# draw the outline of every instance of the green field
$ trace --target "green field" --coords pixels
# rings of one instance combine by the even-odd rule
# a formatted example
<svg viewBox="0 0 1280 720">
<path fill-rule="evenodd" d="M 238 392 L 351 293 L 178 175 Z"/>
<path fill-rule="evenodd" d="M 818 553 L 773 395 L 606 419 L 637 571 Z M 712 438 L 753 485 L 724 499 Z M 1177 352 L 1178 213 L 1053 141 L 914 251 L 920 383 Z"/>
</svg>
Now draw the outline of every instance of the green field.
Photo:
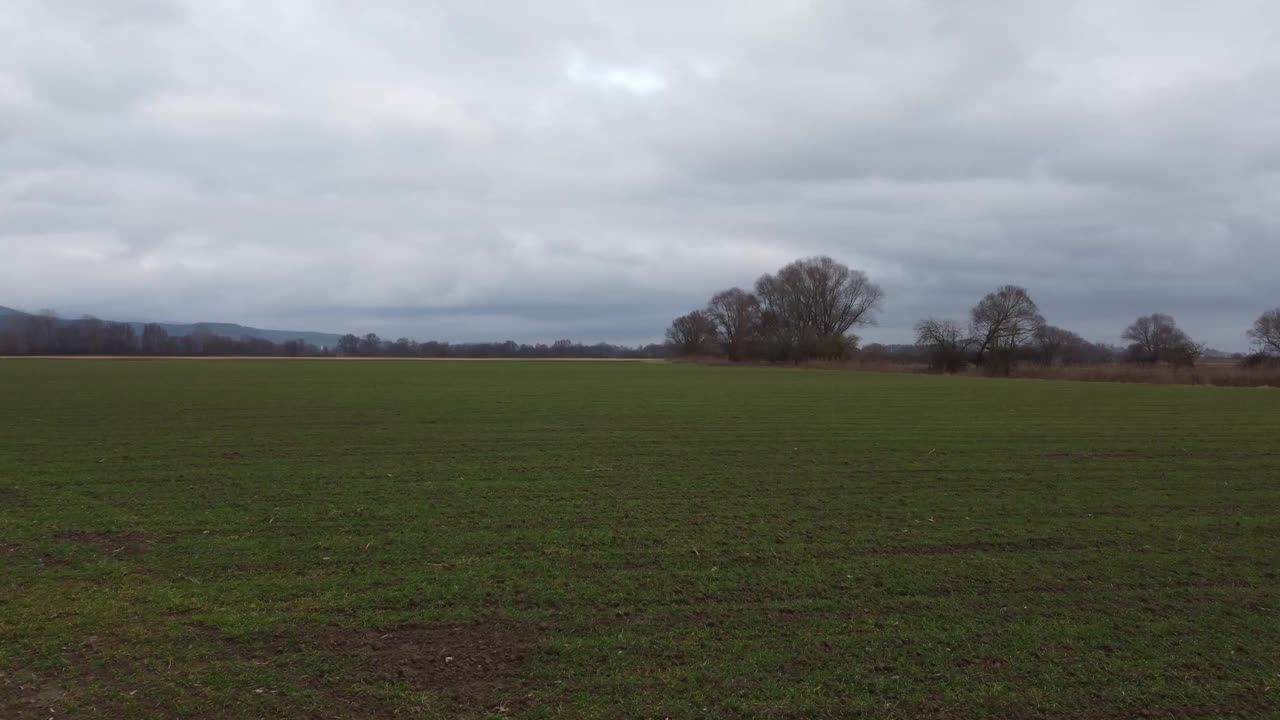
<svg viewBox="0 0 1280 720">
<path fill-rule="evenodd" d="M 348 718 L 512 716 L 534 718 L 987 718 L 1276 717 L 1280 710 L 1280 390 L 1002 380 L 634 363 L 9 360 L 0 371 L 0 718 Z"/>
</svg>

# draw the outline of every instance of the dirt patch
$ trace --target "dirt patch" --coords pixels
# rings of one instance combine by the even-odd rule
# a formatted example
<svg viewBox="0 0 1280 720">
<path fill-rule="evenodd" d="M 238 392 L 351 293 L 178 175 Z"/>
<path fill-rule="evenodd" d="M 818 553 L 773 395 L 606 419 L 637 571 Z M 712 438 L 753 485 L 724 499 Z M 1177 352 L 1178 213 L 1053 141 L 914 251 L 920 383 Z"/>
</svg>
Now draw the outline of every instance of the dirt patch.
<svg viewBox="0 0 1280 720">
<path fill-rule="evenodd" d="M 68 567 L 72 564 L 63 558 L 59 558 L 43 552 L 38 551 L 23 543 L 11 541 L 0 541 L 0 558 L 28 559 L 46 567 Z"/>
<path fill-rule="evenodd" d="M 0 557 L 24 555 L 31 553 L 31 549 L 25 544 L 12 541 L 8 541 L 0 540 Z"/>
<path fill-rule="evenodd" d="M 285 659 L 288 655 L 341 656 L 355 660 L 358 667 L 382 682 L 403 682 L 416 690 L 434 693 L 446 701 L 456 717 L 483 716 L 487 714 L 512 712 L 530 704 L 530 690 L 523 672 L 536 644 L 533 630 L 510 622 L 407 624 L 376 628 L 329 626 L 306 628 L 298 635 L 276 637 L 260 644 L 232 640 L 236 655 L 259 663 Z M 369 705 L 371 698 L 351 698 L 349 688 L 335 687 L 333 680 L 326 680 L 315 688 L 342 705 Z M 216 630 L 193 626 L 192 631 L 204 637 L 221 636 Z"/>
<path fill-rule="evenodd" d="M 486 623 L 482 624 L 414 624 L 375 629 L 328 627 L 317 630 L 310 640 L 330 653 L 360 658 L 368 670 L 382 677 L 403 681 L 420 690 L 432 691 L 448 697 L 458 710 L 481 712 L 516 708 L 528 702 L 528 691 L 520 681 L 522 669 L 533 647 L 531 635 L 514 625 Z"/>
<path fill-rule="evenodd" d="M 160 541 L 154 535 L 139 531 L 77 531 L 60 532 L 53 536 L 56 540 L 90 546 L 110 554 L 125 556 L 134 556 L 143 554 L 153 548 Z"/>
<path fill-rule="evenodd" d="M 1042 551 L 1076 549 L 1055 538 L 1027 538 L 1002 542 L 971 542 L 893 546 L 883 546 L 862 551 L 869 555 L 943 555 L 1012 552 Z"/>
<path fill-rule="evenodd" d="M 48 717 L 67 695 L 66 691 L 56 687 L 39 685 L 29 678 L 21 678 L 9 673 L 0 672 L 0 717 L 9 718 Z"/>
<path fill-rule="evenodd" d="M 1222 718 L 1274 717 L 1275 705 L 1264 701 L 1260 702 L 1247 702 L 1236 705 L 1206 705 L 1150 706 L 1138 704 L 1122 707 L 1101 706 L 1094 708 L 1084 707 L 1070 712 L 1050 711 L 1042 712 L 1023 708 L 1000 716 L 1014 720 L 1170 720 L 1218 720 Z M 950 718 L 957 715 L 951 714 L 944 716 Z"/>
<path fill-rule="evenodd" d="M 0 489 L 0 508 L 16 507 L 21 506 L 26 504 L 27 498 L 26 492 L 16 487 L 1 486 Z"/>
<path fill-rule="evenodd" d="M 1008 662 L 1005 658 L 991 656 L 981 656 L 961 659 L 958 664 L 967 670 L 969 675 L 986 681 L 1003 676 L 1007 672 Z"/>
<path fill-rule="evenodd" d="M 997 552 L 1016 552 L 1064 549 L 1064 544 L 1061 540 L 1053 538 L 1027 538 L 1019 540 L 1004 542 L 976 542 L 931 546 L 928 551 L 941 554 L 954 553 Z"/>
</svg>

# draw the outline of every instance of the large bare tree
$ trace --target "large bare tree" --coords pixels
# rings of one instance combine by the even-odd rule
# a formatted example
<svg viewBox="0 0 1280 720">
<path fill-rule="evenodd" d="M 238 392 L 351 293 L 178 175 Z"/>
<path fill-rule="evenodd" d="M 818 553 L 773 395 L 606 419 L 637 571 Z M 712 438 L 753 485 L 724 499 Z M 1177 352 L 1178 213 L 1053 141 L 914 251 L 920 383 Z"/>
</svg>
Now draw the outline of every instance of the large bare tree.
<svg viewBox="0 0 1280 720">
<path fill-rule="evenodd" d="M 884 299 L 884 291 L 875 283 L 869 281 L 867 274 L 824 256 L 794 261 L 772 275 L 765 275 L 755 283 L 756 292 L 765 309 L 799 336 L 823 337 L 842 337 L 857 325 L 876 323 L 876 315 Z"/>
<path fill-rule="evenodd" d="M 929 354 L 929 364 L 932 369 L 955 373 L 964 368 L 967 363 L 967 355 L 974 342 L 958 322 L 930 317 L 921 320 L 915 324 L 916 343 L 927 350 Z"/>
<path fill-rule="evenodd" d="M 711 352 L 714 345 L 716 334 L 716 325 L 704 311 L 697 310 L 676 318 L 666 332 L 667 340 L 674 352 L 680 355 L 694 355 Z"/>
<path fill-rule="evenodd" d="M 1079 334 L 1056 326 L 1045 324 L 1036 330 L 1032 337 L 1032 346 L 1037 356 L 1038 361 L 1048 366 L 1070 362 L 1069 358 L 1078 357 L 1080 350 L 1088 343 Z"/>
<path fill-rule="evenodd" d="M 746 356 L 749 346 L 759 329 L 761 316 L 759 299 L 754 295 L 739 288 L 735 287 L 715 294 L 708 303 L 705 313 L 716 326 L 722 344 L 729 358 L 734 361 L 739 361 Z"/>
<path fill-rule="evenodd" d="M 1175 364 L 1184 364 L 1197 347 L 1187 334 L 1178 327 L 1174 318 L 1166 314 L 1156 313 L 1140 317 L 1124 330 L 1122 338 L 1132 343 L 1129 350 L 1131 358 L 1139 362 L 1153 363 L 1168 362 Z"/>
<path fill-rule="evenodd" d="M 1262 352 L 1269 354 L 1280 354 L 1280 307 L 1261 314 L 1247 334 L 1259 347 Z"/>
<path fill-rule="evenodd" d="M 1025 344 L 1045 322 L 1035 303 L 1024 288 L 1012 285 L 1005 285 L 984 297 L 971 311 L 971 333 L 975 340 L 977 361 L 981 364 L 986 364 L 988 355 L 997 355 L 999 360 L 997 369 L 1002 368 L 1007 372 L 1019 347 Z"/>
<path fill-rule="evenodd" d="M 141 351 L 145 354 L 157 355 L 165 353 L 168 345 L 169 335 L 163 326 L 155 323 L 147 323 L 143 328 L 141 339 Z"/>
</svg>

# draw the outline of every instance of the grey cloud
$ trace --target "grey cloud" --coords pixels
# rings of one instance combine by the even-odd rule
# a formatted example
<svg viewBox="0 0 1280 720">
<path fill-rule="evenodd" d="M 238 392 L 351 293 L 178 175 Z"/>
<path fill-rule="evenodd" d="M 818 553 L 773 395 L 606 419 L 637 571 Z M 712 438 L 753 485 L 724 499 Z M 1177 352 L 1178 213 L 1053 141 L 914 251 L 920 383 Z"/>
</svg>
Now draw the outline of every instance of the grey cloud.
<svg viewBox="0 0 1280 720">
<path fill-rule="evenodd" d="M 1262 310 L 1279 304 L 1280 220 L 1280 97 L 1271 91 L 1280 72 L 1268 32 L 1280 19 L 1273 4 L 1243 0 L 1223 3 L 997 2 L 978 8 L 940 0 L 891 3 L 594 3 L 240 2 L 18 0 L 1 18 L 0 115 L 0 304 L 139 318 L 206 320 L 457 339 L 657 341 L 668 318 L 802 254 L 826 253 L 867 270 L 889 293 L 881 325 L 864 333 L 869 340 L 904 341 L 921 314 L 960 317 L 989 288 L 1008 281 L 1027 285 L 1054 322 L 1109 341 L 1138 313 L 1170 311 L 1203 341 L 1243 349 L 1243 328 Z"/>
<path fill-rule="evenodd" d="M 46 6 L 58 12 L 57 17 L 72 22 L 82 22 L 106 30 L 112 30 L 133 25 L 168 25 L 177 23 L 185 17 L 184 6 L 175 0 L 114 0 L 108 4 L 91 0 L 47 0 Z"/>
</svg>

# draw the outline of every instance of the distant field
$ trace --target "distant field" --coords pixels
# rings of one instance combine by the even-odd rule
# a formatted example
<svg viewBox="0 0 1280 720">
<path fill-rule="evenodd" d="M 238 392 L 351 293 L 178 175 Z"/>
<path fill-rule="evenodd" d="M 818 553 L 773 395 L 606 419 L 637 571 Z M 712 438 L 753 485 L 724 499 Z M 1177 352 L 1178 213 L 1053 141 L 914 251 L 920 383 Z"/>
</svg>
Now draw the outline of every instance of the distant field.
<svg viewBox="0 0 1280 720">
<path fill-rule="evenodd" d="M 167 361 L 189 361 L 193 360 L 214 361 L 243 361 L 247 360 L 262 361 L 280 360 L 291 361 L 406 361 L 451 362 L 476 361 L 487 362 L 562 362 L 648 363 L 665 362 L 661 359 L 639 358 L 542 358 L 537 357 L 517 358 L 485 357 L 456 358 L 450 357 L 396 357 L 380 356 L 376 357 L 354 356 L 239 356 L 217 355 L 182 356 L 146 356 L 110 355 L 96 356 L 74 355 L 50 355 L 46 356 L 0 356 L 0 361 L 21 362 L 33 360 L 105 360 L 138 361 L 150 360 Z"/>
<path fill-rule="evenodd" d="M 641 363 L 24 361 L 0 365 L 0 718 L 312 718 L 468 717 L 587 718 L 1275 718 L 1280 711 L 1280 390 L 1022 381 Z"/>
</svg>

